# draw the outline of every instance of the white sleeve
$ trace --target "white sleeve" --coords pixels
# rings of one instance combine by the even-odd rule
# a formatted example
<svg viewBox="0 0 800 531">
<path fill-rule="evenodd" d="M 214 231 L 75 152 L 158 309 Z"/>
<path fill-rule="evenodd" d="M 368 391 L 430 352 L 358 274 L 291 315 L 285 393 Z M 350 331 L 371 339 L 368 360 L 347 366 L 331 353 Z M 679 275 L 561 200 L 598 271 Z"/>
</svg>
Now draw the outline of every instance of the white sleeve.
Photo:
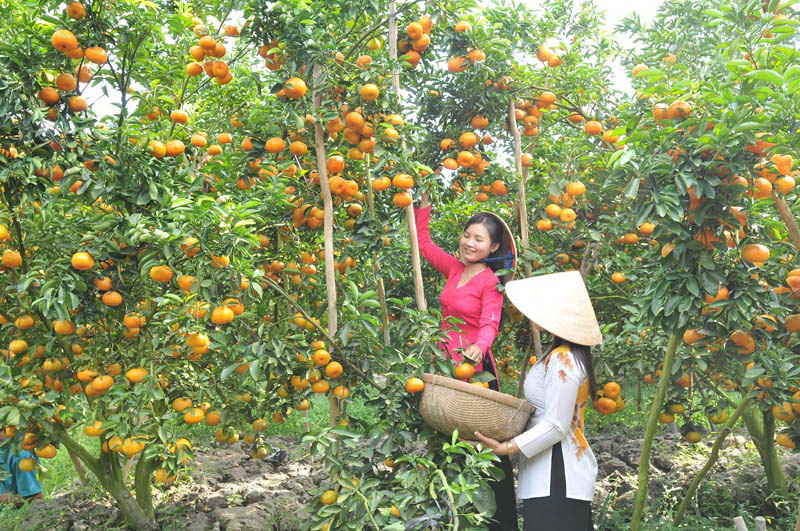
<svg viewBox="0 0 800 531">
<path fill-rule="evenodd" d="M 576 366 L 574 358 L 570 352 L 554 352 L 550 355 L 550 359 L 545 374 L 545 409 L 543 418 L 532 428 L 514 438 L 515 443 L 526 457 L 531 458 L 562 440 L 566 439 L 571 431 L 571 425 L 579 387 L 582 380 L 580 367 Z"/>
</svg>

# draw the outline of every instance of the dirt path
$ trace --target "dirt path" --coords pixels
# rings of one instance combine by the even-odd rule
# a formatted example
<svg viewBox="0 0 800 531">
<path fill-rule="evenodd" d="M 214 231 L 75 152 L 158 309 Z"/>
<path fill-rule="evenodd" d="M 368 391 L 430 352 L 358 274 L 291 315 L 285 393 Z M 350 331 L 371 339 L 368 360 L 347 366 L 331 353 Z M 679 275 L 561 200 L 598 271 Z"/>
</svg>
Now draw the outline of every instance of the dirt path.
<svg viewBox="0 0 800 531">
<path fill-rule="evenodd" d="M 319 463 L 310 463 L 295 440 L 273 436 L 267 442 L 288 452 L 285 460 L 273 462 L 251 458 L 244 443 L 196 451 L 194 471 L 171 486 L 156 491 L 158 520 L 164 531 L 248 531 L 252 530 L 291 531 L 299 530 L 308 513 L 306 508 L 317 485 L 326 478 L 326 473 Z M 76 486 L 47 500 L 33 504 L 21 531 L 88 531 L 124 529 L 119 512 L 96 488 Z M 741 503 L 756 507 L 762 502 L 765 479 L 755 451 L 743 436 L 731 439 L 701 490 L 699 501 L 702 510 L 704 492 L 713 492 L 714 508 L 736 511 Z M 589 439 L 599 464 L 599 475 L 594 505 L 627 513 L 635 491 L 636 471 L 641 440 L 622 435 L 604 435 Z M 668 497 L 688 484 L 694 472 L 702 465 L 709 450 L 707 444 L 689 445 L 681 442 L 676 435 L 662 434 L 657 438 L 652 461 L 650 494 L 653 501 Z M 794 491 L 800 490 L 800 456 L 786 453 L 783 457 L 786 474 Z"/>
</svg>

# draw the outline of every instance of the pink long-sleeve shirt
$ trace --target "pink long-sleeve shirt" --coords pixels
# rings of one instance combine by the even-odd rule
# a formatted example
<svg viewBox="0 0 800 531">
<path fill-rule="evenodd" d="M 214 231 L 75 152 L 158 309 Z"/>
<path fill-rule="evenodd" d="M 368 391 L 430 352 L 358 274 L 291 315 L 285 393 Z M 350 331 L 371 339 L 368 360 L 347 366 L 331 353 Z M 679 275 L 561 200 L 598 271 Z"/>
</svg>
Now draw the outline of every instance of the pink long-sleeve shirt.
<svg viewBox="0 0 800 531">
<path fill-rule="evenodd" d="M 504 296 L 497 289 L 499 279 L 489 267 L 473 277 L 463 286 L 458 286 L 465 268 L 463 263 L 439 247 L 431 240 L 429 227 L 430 207 L 415 208 L 417 236 L 421 255 L 448 279 L 440 295 L 443 321 L 442 330 L 446 332 L 448 339 L 440 345 L 444 353 L 458 363 L 463 359 L 460 349 L 476 344 L 484 354 L 484 359 L 489 358 L 496 372 L 495 361 L 490 347 L 498 333 Z M 447 320 L 448 316 L 463 319 L 463 324 L 448 325 Z M 483 362 L 475 370 L 483 370 Z"/>
</svg>

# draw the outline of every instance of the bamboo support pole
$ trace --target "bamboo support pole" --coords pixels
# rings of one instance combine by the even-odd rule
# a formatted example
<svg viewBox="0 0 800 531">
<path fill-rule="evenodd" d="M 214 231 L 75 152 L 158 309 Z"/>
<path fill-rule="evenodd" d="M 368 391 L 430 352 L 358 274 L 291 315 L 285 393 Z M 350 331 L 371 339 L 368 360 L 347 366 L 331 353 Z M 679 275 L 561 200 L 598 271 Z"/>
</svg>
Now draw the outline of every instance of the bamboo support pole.
<svg viewBox="0 0 800 531">
<path fill-rule="evenodd" d="M 783 196 L 779 195 L 773 188 L 772 193 L 772 197 L 780 215 L 789 232 L 790 236 L 795 247 L 800 252 L 800 229 L 796 220 L 792 214 L 786 201 Z"/>
<path fill-rule="evenodd" d="M 325 268 L 328 312 L 328 329 L 330 336 L 335 337 L 338 327 L 338 316 L 333 239 L 333 204 L 327 171 L 323 126 L 320 120 L 316 120 L 314 126 L 315 151 L 319 176 L 320 186 L 324 209 L 323 227 Z M 319 112 L 322 100 L 322 93 L 316 83 L 323 71 L 321 65 L 315 65 L 313 71 L 314 88 L 313 99 L 313 107 L 315 115 Z M 339 415 L 339 408 L 338 399 L 331 394 L 330 401 L 330 417 L 331 425 L 334 426 Z M 333 344 L 329 347 L 333 350 Z"/>
<path fill-rule="evenodd" d="M 531 264 L 526 260 L 520 260 L 520 256 L 525 257 L 530 247 L 526 193 L 527 170 L 522 164 L 522 158 L 521 136 L 516 122 L 514 102 L 513 98 L 509 98 L 508 117 L 507 121 L 512 134 L 516 172 L 518 176 L 518 213 L 520 224 L 521 249 L 518 253 L 517 262 L 521 264 L 526 278 L 532 274 Z M 529 363 L 528 356 L 525 356 L 520 365 L 516 396 L 521 397 L 524 389 L 524 381 Z M 541 336 L 538 328 L 531 321 L 531 336 L 537 360 L 542 358 Z"/>
<path fill-rule="evenodd" d="M 372 264 L 373 273 L 376 278 L 376 287 L 378 294 L 381 312 L 381 317 L 383 332 L 384 345 L 389 345 L 391 340 L 390 333 L 390 324 L 387 299 L 384 281 L 381 272 L 380 263 L 373 259 Z M 371 180 L 371 169 L 368 162 L 366 166 L 367 198 L 368 213 L 373 227 L 378 226 L 374 203 L 374 192 Z"/>
<path fill-rule="evenodd" d="M 423 311 L 427 311 L 427 303 L 425 298 L 418 239 L 417 238 L 415 216 L 413 206 L 410 205 L 405 208 L 409 233 L 410 248 L 415 291 L 415 298 L 418 309 Z M 400 92 L 399 71 L 396 63 L 398 57 L 397 42 L 398 28 L 396 4 L 393 0 L 389 7 L 389 28 L 388 32 L 389 46 L 389 57 L 393 64 L 392 75 L 391 73 L 393 91 L 398 101 L 400 98 Z M 405 151 L 405 143 L 403 140 L 402 146 Z"/>
</svg>

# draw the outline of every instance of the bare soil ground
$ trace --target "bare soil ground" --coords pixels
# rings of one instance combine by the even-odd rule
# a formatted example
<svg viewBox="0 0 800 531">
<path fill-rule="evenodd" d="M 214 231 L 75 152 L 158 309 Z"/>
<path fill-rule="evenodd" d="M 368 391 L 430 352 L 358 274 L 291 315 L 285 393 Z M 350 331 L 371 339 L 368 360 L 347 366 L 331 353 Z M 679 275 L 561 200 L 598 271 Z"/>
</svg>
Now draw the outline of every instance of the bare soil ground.
<svg viewBox="0 0 800 531">
<path fill-rule="evenodd" d="M 299 530 L 308 513 L 306 508 L 315 489 L 327 476 L 320 463 L 312 463 L 295 439 L 273 437 L 266 440 L 269 444 L 287 451 L 287 458 L 280 462 L 252 459 L 245 444 L 208 448 L 196 451 L 194 470 L 173 485 L 156 491 L 157 517 L 163 530 L 209 531 L 241 531 L 258 530 L 281 531 Z M 125 529 L 121 516 L 110 500 L 95 487 L 76 484 L 49 499 L 33 503 L 24 522 L 16 528 L 22 531 L 87 531 Z M 736 512 L 743 503 L 757 508 L 763 499 L 765 480 L 756 452 L 744 436 L 738 435 L 729 439 L 720 459 L 701 488 L 698 503 L 702 511 L 706 499 L 714 501 L 706 510 Z M 596 510 L 628 512 L 633 499 L 641 440 L 624 435 L 605 435 L 589 438 L 600 468 L 595 501 Z M 657 436 L 651 463 L 650 498 L 654 503 L 678 496 L 704 462 L 710 447 L 710 441 L 691 446 L 680 441 L 677 435 L 666 433 Z M 783 458 L 785 472 L 793 491 L 800 491 L 800 456 L 786 453 Z"/>
</svg>

